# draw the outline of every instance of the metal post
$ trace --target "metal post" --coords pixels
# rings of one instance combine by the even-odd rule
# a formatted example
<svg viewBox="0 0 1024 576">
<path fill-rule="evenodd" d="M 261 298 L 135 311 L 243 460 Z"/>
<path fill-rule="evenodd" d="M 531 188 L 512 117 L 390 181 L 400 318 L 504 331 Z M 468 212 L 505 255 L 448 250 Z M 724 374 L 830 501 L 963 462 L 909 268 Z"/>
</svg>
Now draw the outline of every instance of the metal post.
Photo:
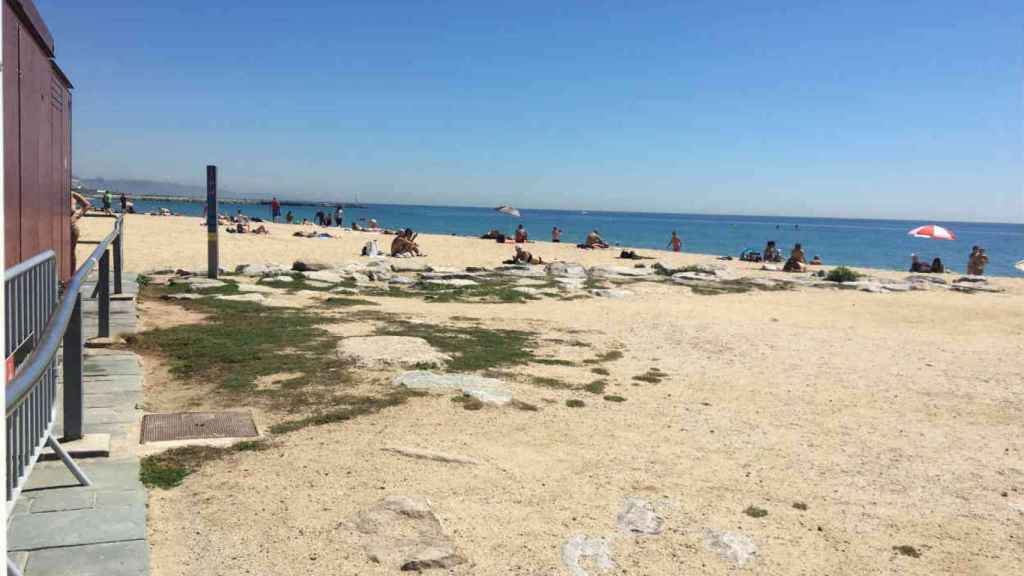
<svg viewBox="0 0 1024 576">
<path fill-rule="evenodd" d="M 219 258 L 218 237 L 218 228 L 217 179 L 217 167 L 213 165 L 207 165 L 207 221 L 208 243 L 208 277 L 215 279 L 218 277 Z"/>
<path fill-rule="evenodd" d="M 114 294 L 122 294 L 122 259 L 123 255 L 122 244 L 122 239 L 123 229 L 120 224 L 124 220 L 118 220 L 119 224 L 115 226 L 117 233 L 113 240 L 113 253 L 114 275 Z"/>
<path fill-rule="evenodd" d="M 110 276 L 110 254 L 109 250 L 105 250 L 99 261 L 99 266 L 97 287 L 98 321 L 98 337 L 110 337 L 110 288 L 109 284 Z"/>
<path fill-rule="evenodd" d="M 81 308 L 81 294 L 75 294 L 76 301 L 74 310 L 63 338 L 63 384 L 64 440 L 68 441 L 82 438 L 84 431 L 83 411 L 84 403 L 83 370 L 83 334 Z"/>
<path fill-rule="evenodd" d="M 72 473 L 82 486 L 86 487 L 91 486 L 91 482 L 85 474 L 77 465 L 56 439 L 52 435 L 48 437 L 47 442 L 51 448 L 60 458 L 65 465 Z"/>
</svg>

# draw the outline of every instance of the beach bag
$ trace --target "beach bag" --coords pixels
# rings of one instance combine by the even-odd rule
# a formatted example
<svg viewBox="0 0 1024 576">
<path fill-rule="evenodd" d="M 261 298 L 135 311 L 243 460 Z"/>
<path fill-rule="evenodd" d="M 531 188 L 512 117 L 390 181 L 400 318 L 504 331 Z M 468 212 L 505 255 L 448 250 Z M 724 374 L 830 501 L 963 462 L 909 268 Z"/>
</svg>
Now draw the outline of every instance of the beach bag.
<svg viewBox="0 0 1024 576">
<path fill-rule="evenodd" d="M 372 240 L 367 242 L 364 246 L 363 251 L 363 255 L 371 257 L 376 257 L 380 255 L 380 251 L 376 240 Z"/>
</svg>

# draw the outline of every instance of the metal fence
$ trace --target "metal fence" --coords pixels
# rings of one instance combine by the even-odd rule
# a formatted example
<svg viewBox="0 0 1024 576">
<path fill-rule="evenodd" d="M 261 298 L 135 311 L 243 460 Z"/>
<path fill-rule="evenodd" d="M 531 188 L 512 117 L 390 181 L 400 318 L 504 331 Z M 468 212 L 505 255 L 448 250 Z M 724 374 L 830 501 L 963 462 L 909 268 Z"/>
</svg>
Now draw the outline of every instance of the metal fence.
<svg viewBox="0 0 1024 576">
<path fill-rule="evenodd" d="M 83 434 L 82 338 L 81 291 L 84 281 L 98 264 L 97 294 L 99 314 L 98 336 L 109 336 L 110 264 L 112 244 L 114 255 L 115 292 L 120 292 L 123 219 L 118 218 L 111 233 L 101 241 L 60 293 L 56 257 L 53 251 L 44 252 L 5 271 L 6 357 L 9 377 L 6 387 L 6 433 L 7 507 L 10 512 L 44 447 L 49 445 L 82 485 L 90 485 L 89 481 L 53 435 L 58 400 L 59 378 L 63 378 L 64 440 L 79 439 Z M 63 345 L 63 363 L 58 367 L 58 353 Z"/>
</svg>

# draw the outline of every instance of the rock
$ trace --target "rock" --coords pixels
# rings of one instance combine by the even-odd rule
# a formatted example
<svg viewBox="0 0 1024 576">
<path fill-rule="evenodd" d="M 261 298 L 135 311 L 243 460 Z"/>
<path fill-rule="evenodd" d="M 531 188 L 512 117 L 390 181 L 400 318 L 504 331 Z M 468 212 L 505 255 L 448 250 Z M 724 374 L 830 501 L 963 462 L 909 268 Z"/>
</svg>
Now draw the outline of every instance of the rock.
<svg viewBox="0 0 1024 576">
<path fill-rule="evenodd" d="M 212 279 L 204 277 L 194 276 L 178 278 L 170 279 L 169 283 L 173 285 L 187 285 L 190 290 L 199 290 L 213 288 L 217 288 L 226 286 L 226 282 L 216 279 Z"/>
<path fill-rule="evenodd" d="M 433 568 L 452 568 L 464 562 L 433 512 L 428 500 L 420 496 L 389 496 L 374 506 L 357 514 L 352 523 L 370 559 L 389 568 L 405 571 L 416 571 Z"/>
<path fill-rule="evenodd" d="M 446 393 L 457 390 L 465 394 L 476 398 L 482 402 L 499 406 L 509 404 L 512 400 L 512 393 L 506 389 L 503 381 L 470 374 L 438 374 L 427 371 L 410 371 L 399 375 L 394 380 L 394 384 L 415 390 L 422 390 L 437 393 Z"/>
<path fill-rule="evenodd" d="M 464 269 L 451 267 L 437 266 L 428 266 L 425 271 L 430 272 L 442 274 L 447 274 L 451 275 L 464 273 L 466 271 Z"/>
<path fill-rule="evenodd" d="M 473 280 L 456 278 L 452 278 L 450 279 L 431 279 L 424 281 L 428 284 L 457 287 L 475 286 L 479 284 Z"/>
<path fill-rule="evenodd" d="M 429 365 L 441 368 L 451 357 L 434 349 L 426 340 L 417 337 L 395 336 L 365 336 L 345 338 L 338 342 L 337 349 L 340 358 L 351 360 L 364 367 L 406 366 Z"/>
<path fill-rule="evenodd" d="M 997 287 L 980 284 L 954 284 L 949 287 L 953 290 L 966 293 L 976 293 L 980 292 L 995 293 L 1005 292 L 1005 289 Z"/>
<path fill-rule="evenodd" d="M 552 262 L 546 266 L 546 271 L 548 275 L 555 276 L 583 278 L 587 275 L 586 269 L 581 265 L 576 263 L 558 262 Z"/>
<path fill-rule="evenodd" d="M 637 269 L 618 266 L 592 266 L 589 271 L 590 276 L 596 278 L 618 278 L 623 277 L 646 276 L 652 274 L 651 269 Z"/>
<path fill-rule="evenodd" d="M 945 285 L 949 283 L 941 276 L 928 274 L 913 274 L 906 277 L 905 281 L 912 283 L 928 283 Z"/>
<path fill-rule="evenodd" d="M 714 282 L 719 280 L 716 276 L 695 272 L 686 271 L 688 272 L 682 272 L 676 273 L 671 276 L 672 280 L 678 283 L 699 283 Z"/>
<path fill-rule="evenodd" d="M 315 288 L 328 288 L 334 285 L 333 283 L 317 280 L 308 280 L 308 279 L 304 281 L 306 285 Z"/>
<path fill-rule="evenodd" d="M 312 280 L 330 284 L 337 284 L 345 280 L 342 276 L 335 272 L 326 270 L 316 270 L 312 271 L 305 271 L 301 274 L 308 280 Z"/>
<path fill-rule="evenodd" d="M 534 287 L 547 285 L 547 281 L 529 278 L 523 278 L 518 280 L 514 284 L 517 286 Z"/>
<path fill-rule="evenodd" d="M 277 276 L 273 276 L 265 277 L 263 281 L 274 282 L 293 282 L 294 278 L 290 276 L 286 275 L 279 275 Z"/>
<path fill-rule="evenodd" d="M 564 288 L 571 289 L 579 289 L 583 288 L 584 284 L 584 280 L 581 278 L 577 278 L 557 277 L 553 280 Z"/>
<path fill-rule="evenodd" d="M 771 289 L 786 283 L 784 282 L 786 281 L 769 278 L 743 278 L 744 282 L 751 285 Z M 810 281 L 808 284 L 811 285 Z"/>
<path fill-rule="evenodd" d="M 529 295 L 536 296 L 542 294 L 542 290 L 535 288 L 527 286 L 516 286 L 512 288 L 515 291 Z"/>
<path fill-rule="evenodd" d="M 370 278 L 366 275 L 359 273 L 355 272 L 351 274 L 352 279 L 354 279 L 357 285 L 360 284 L 370 284 Z"/>
<path fill-rule="evenodd" d="M 394 275 L 388 280 L 390 284 L 409 285 L 415 284 L 416 280 L 412 278 L 405 276 L 398 275 Z"/>
<path fill-rule="evenodd" d="M 477 465 L 480 461 L 464 456 L 456 455 L 433 451 L 414 448 L 396 447 L 386 447 L 381 450 L 398 454 L 416 459 L 421 459 L 435 461 L 445 463 L 450 463 L 472 465 Z"/>
<path fill-rule="evenodd" d="M 279 264 L 244 264 L 236 267 L 235 272 L 242 275 L 249 276 L 270 276 L 284 274 L 289 270 L 286 266 Z"/>
<path fill-rule="evenodd" d="M 303 272 L 308 271 L 314 271 L 325 270 L 329 268 L 329 266 L 323 263 L 309 260 L 297 260 L 293 262 L 292 270 Z"/>
<path fill-rule="evenodd" d="M 404 261 L 400 260 L 391 264 L 391 269 L 395 272 L 421 272 L 428 271 L 428 266 L 423 263 L 412 261 Z"/>
<path fill-rule="evenodd" d="M 965 275 L 953 280 L 953 284 L 960 283 L 981 283 L 983 284 L 988 282 L 988 279 L 983 276 L 971 275 Z"/>
<path fill-rule="evenodd" d="M 216 296 L 219 300 L 242 302 L 250 302 L 261 303 L 265 299 L 263 295 L 256 293 L 250 293 L 246 294 L 220 295 Z"/>
<path fill-rule="evenodd" d="M 882 285 L 882 287 L 885 291 L 892 292 L 906 292 L 911 291 L 912 287 L 910 283 L 887 283 Z"/>
<path fill-rule="evenodd" d="M 277 293 L 278 291 L 268 286 L 253 284 L 238 283 L 237 287 L 239 292 L 248 293 Z"/>
<path fill-rule="evenodd" d="M 644 499 L 635 497 L 627 497 L 624 501 L 623 509 L 617 516 L 617 525 L 620 530 L 626 533 L 651 535 L 661 533 L 663 521 L 656 513 L 651 503 Z"/>
<path fill-rule="evenodd" d="M 722 559 L 734 563 L 740 567 L 754 560 L 758 552 L 757 547 L 750 538 L 745 535 L 737 533 L 705 529 L 704 534 L 704 544 L 706 549 L 717 554 Z"/>
<path fill-rule="evenodd" d="M 545 277 L 547 273 L 544 267 L 538 266 L 503 266 L 495 269 L 496 272 L 502 275 L 525 278 L 538 278 Z"/>
<path fill-rule="evenodd" d="M 359 290 L 353 288 L 345 287 L 337 287 L 331 289 L 329 292 L 337 294 L 356 295 L 360 294 Z"/>
<path fill-rule="evenodd" d="M 384 282 L 389 281 L 394 276 L 390 271 L 376 270 L 370 270 L 367 274 L 368 278 L 372 281 Z"/>
<path fill-rule="evenodd" d="M 185 300 L 193 300 L 205 297 L 205 296 L 201 294 L 187 293 L 173 293 L 169 294 L 162 294 L 161 299 L 170 301 Z"/>
<path fill-rule="evenodd" d="M 617 299 L 625 298 L 634 294 L 633 292 L 627 290 L 617 289 L 593 289 L 589 292 L 595 296 Z"/>
<path fill-rule="evenodd" d="M 601 537 L 592 538 L 579 534 L 570 538 L 562 547 L 562 560 L 569 572 L 573 576 L 591 576 L 595 574 L 607 572 L 615 569 L 616 565 L 612 558 L 610 543 L 608 539 Z M 594 572 L 588 572 L 585 567 L 593 566 Z"/>
</svg>

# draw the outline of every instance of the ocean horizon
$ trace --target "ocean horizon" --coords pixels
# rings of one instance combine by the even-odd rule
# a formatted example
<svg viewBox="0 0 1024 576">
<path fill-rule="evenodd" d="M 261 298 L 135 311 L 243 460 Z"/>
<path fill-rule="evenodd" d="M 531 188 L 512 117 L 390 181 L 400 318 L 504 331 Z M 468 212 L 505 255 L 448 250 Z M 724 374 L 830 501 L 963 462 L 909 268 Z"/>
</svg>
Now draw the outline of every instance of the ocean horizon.
<svg viewBox="0 0 1024 576">
<path fill-rule="evenodd" d="M 419 232 L 479 237 L 493 228 L 510 234 L 522 223 L 533 240 L 549 241 L 554 225 L 562 230 L 562 243 L 580 243 L 590 230 L 597 229 L 611 245 L 658 251 L 666 249 L 672 231 L 676 230 L 683 241 L 683 251 L 735 257 L 747 249 L 763 250 L 766 241 L 774 240 L 786 254 L 795 243 L 801 243 L 809 257 L 820 255 L 826 265 L 845 265 L 894 270 L 909 270 L 911 254 L 918 254 L 925 262 L 940 257 L 947 268 L 963 272 L 972 245 L 983 246 L 991 259 L 985 273 L 997 276 L 1024 277 L 1013 265 L 1024 257 L 1024 224 L 956 221 L 917 221 L 893 219 L 833 218 L 791 216 L 727 215 L 589 210 L 520 209 L 521 217 L 515 218 L 496 212 L 493 208 L 386 204 L 365 204 L 365 208 L 346 207 L 344 224 L 349 227 L 354 219 L 362 223 L 373 217 L 385 228 L 412 228 Z M 162 207 L 182 215 L 201 216 L 205 203 L 192 200 L 157 200 L 133 199 L 136 212 L 154 212 Z M 952 230 L 958 238 L 953 241 L 920 239 L 907 235 L 908 230 L 924 224 L 937 224 Z M 240 209 L 247 216 L 270 219 L 270 205 L 233 203 L 238 199 L 224 199 L 220 211 L 233 213 Z M 312 222 L 317 211 L 331 209 L 327 207 L 282 203 L 282 215 L 291 210 L 299 223 L 304 218 Z"/>
</svg>

